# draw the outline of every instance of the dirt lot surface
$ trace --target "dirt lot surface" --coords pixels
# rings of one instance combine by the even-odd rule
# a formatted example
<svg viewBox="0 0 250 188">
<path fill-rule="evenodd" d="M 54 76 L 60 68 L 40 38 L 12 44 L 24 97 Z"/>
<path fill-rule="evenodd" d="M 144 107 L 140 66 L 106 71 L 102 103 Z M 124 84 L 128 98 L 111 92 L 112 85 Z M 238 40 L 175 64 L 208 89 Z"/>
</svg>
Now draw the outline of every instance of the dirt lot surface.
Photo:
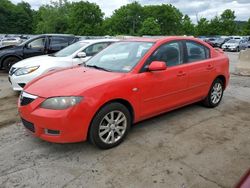
<svg viewBox="0 0 250 188">
<path fill-rule="evenodd" d="M 7 74 L 2 72 L 0 78 L 0 187 L 156 187 L 179 188 L 222 188 L 233 187 L 240 177 L 250 166 L 250 77 L 241 77 L 231 74 L 231 82 L 224 95 L 222 103 L 216 109 L 208 109 L 196 104 L 144 121 L 134 126 L 124 143 L 111 150 L 100 150 L 87 143 L 67 144 L 53 144 L 35 138 L 25 131 L 18 119 L 16 106 L 17 94 L 11 91 L 7 78 Z M 233 72 L 238 53 L 230 53 L 231 66 L 229 71 Z"/>
</svg>

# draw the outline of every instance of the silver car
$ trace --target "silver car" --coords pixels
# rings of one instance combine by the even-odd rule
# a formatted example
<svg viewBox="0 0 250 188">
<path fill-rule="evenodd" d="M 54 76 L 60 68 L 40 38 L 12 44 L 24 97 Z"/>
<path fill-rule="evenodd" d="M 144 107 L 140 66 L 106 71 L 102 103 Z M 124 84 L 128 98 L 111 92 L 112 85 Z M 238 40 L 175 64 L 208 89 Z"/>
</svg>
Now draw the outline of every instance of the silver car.
<svg viewBox="0 0 250 188">
<path fill-rule="evenodd" d="M 228 41 L 222 45 L 222 49 L 225 51 L 233 51 L 240 52 L 238 51 L 242 50 L 246 49 L 248 45 L 246 40 L 244 39 L 232 39 Z"/>
</svg>

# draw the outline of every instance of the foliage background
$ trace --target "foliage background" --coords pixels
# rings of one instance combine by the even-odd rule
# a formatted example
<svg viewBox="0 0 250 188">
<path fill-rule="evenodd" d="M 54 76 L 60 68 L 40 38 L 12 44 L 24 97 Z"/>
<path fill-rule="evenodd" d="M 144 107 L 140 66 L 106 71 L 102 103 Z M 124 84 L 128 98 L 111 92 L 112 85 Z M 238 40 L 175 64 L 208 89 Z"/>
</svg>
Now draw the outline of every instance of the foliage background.
<svg viewBox="0 0 250 188">
<path fill-rule="evenodd" d="M 71 33 L 77 35 L 162 35 L 193 35 L 197 36 L 220 35 L 250 35 L 250 19 L 246 22 L 236 21 L 234 11 L 227 9 L 220 15 L 209 20 L 205 18 L 200 18 L 197 24 L 193 24 L 188 15 L 184 15 L 180 10 L 170 4 L 152 5 L 142 6 L 136 1 L 116 9 L 110 17 L 104 17 L 104 14 L 98 5 L 87 1 L 73 2 L 69 2 L 66 0 L 59 0 L 51 2 L 49 5 L 43 5 L 36 11 L 31 9 L 31 7 L 28 3 L 22 2 L 16 5 L 7 0 L 0 0 L 0 33 L 32 34 L 53 33 Z"/>
</svg>

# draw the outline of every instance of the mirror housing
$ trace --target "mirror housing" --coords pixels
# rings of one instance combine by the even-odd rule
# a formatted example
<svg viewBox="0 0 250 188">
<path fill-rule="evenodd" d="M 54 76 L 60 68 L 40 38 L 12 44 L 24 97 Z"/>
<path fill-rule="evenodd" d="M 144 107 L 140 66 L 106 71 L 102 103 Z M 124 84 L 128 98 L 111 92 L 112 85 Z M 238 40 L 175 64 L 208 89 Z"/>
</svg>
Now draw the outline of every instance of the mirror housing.
<svg viewBox="0 0 250 188">
<path fill-rule="evenodd" d="M 148 70 L 151 71 L 161 71 L 166 70 L 167 67 L 165 62 L 161 61 L 154 61 L 149 65 Z"/>
<path fill-rule="evenodd" d="M 86 53 L 84 52 L 79 52 L 77 55 L 78 58 L 83 58 L 87 57 Z"/>
</svg>

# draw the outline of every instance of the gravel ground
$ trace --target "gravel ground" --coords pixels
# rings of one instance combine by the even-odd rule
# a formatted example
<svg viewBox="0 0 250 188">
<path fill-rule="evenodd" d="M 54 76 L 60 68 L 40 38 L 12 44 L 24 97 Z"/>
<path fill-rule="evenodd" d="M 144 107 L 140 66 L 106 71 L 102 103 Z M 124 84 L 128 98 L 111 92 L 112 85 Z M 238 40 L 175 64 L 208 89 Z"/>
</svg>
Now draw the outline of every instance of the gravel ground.
<svg viewBox="0 0 250 188">
<path fill-rule="evenodd" d="M 250 165 L 250 115 L 250 78 L 237 76 L 232 74 L 229 86 L 225 93 L 222 103 L 216 109 L 208 109 L 196 104 L 188 106 L 142 122 L 133 127 L 125 142 L 116 148 L 109 150 L 100 150 L 87 143 L 65 144 L 53 144 L 35 138 L 26 132 L 19 122 L 16 106 L 17 93 L 11 91 L 7 78 L 7 74 L 3 72 L 0 75 L 0 181 L 0 187 L 158 187 L 181 188 L 225 188 L 233 186 Z M 230 53 L 230 71 L 233 72 L 238 53 Z"/>
</svg>

